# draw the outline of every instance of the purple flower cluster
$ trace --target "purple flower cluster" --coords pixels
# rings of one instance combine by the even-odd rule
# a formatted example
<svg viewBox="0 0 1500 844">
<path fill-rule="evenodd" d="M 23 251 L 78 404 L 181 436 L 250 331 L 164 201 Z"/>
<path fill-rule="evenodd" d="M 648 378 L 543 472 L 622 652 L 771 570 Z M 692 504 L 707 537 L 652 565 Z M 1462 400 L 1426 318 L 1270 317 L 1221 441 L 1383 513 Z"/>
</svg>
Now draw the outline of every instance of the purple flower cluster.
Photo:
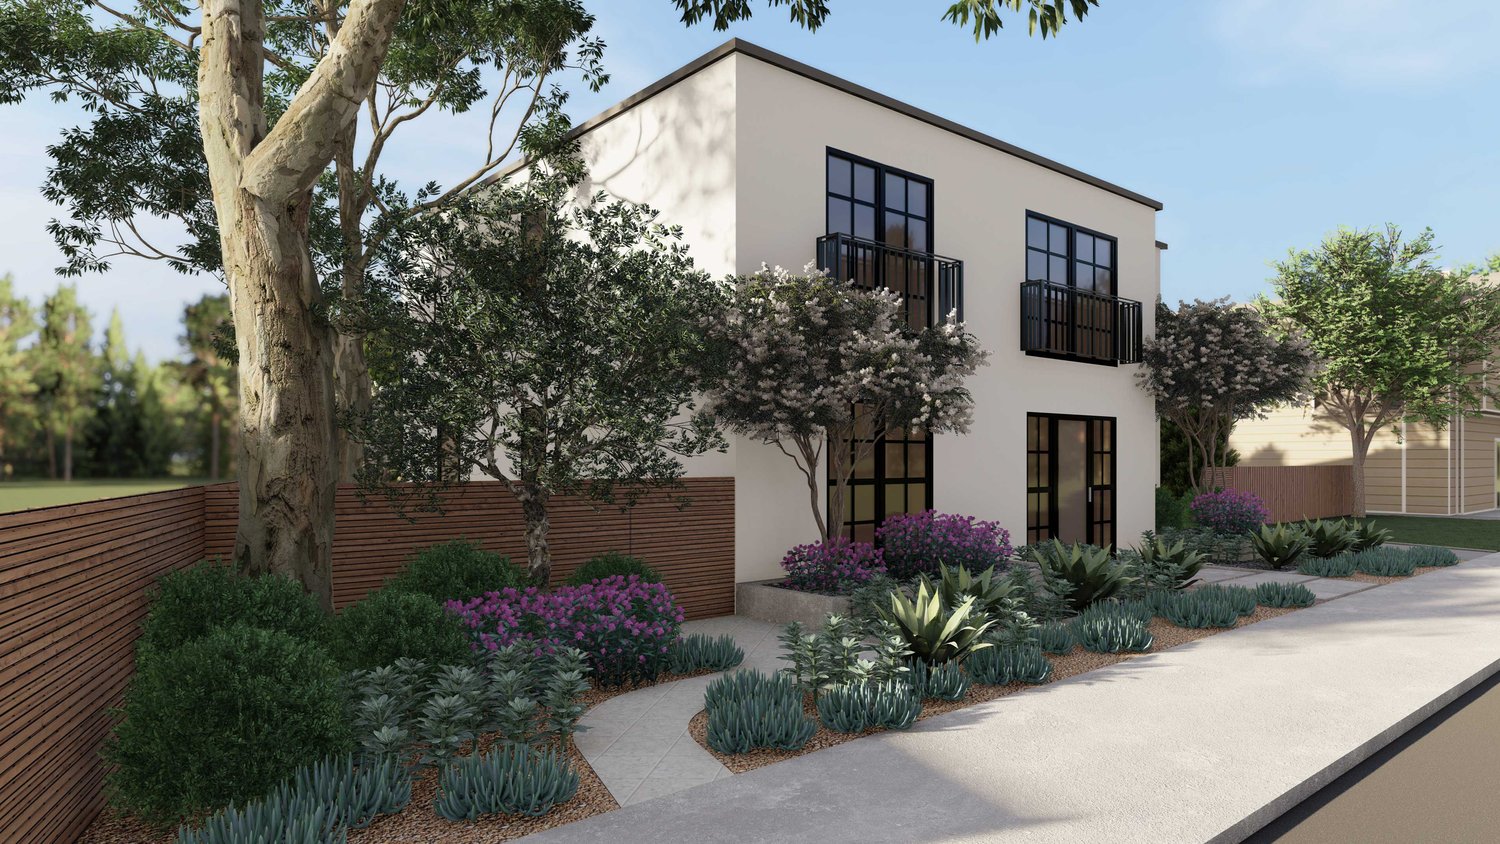
<svg viewBox="0 0 1500 844">
<path fill-rule="evenodd" d="M 1008 532 L 995 522 L 978 520 L 970 516 L 940 513 L 929 510 L 918 514 L 899 514 L 888 517 L 876 533 L 882 547 L 887 568 L 892 577 L 905 581 L 921 573 L 936 574 L 940 563 L 951 567 L 961 565 L 975 573 L 1003 564 L 1013 551 Z"/>
<path fill-rule="evenodd" d="M 843 537 L 836 537 L 826 541 L 796 546 L 787 553 L 780 564 L 787 573 L 783 586 L 802 591 L 838 594 L 846 594 L 885 570 L 881 552 L 868 543 L 852 541 Z"/>
<path fill-rule="evenodd" d="M 596 682 L 605 686 L 654 680 L 666 665 L 669 645 L 678 638 L 684 614 L 663 584 L 645 582 L 634 574 L 605 577 L 587 584 L 559 587 L 547 592 L 534 587 L 519 589 L 511 587 L 466 601 L 449 601 L 446 608 L 459 616 L 469 630 L 476 650 L 494 650 L 517 642 L 528 644 L 540 655 L 564 647 L 578 648 L 587 656 Z"/>
<path fill-rule="evenodd" d="M 1190 505 L 1193 518 L 1201 525 L 1221 534 L 1240 535 L 1254 530 L 1267 522 L 1269 513 L 1261 498 L 1252 493 L 1235 490 L 1222 490 L 1198 494 Z"/>
</svg>

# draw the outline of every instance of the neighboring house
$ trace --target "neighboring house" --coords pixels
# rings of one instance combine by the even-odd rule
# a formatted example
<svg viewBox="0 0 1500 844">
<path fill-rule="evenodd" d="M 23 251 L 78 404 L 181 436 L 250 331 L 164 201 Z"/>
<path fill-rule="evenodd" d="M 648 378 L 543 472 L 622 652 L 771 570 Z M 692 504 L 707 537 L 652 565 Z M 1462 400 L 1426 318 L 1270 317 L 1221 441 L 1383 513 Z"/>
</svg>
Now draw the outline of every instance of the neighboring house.
<svg viewBox="0 0 1500 844">
<path fill-rule="evenodd" d="M 956 306 L 992 359 L 971 382 L 975 423 L 967 436 L 894 433 L 855 479 L 851 505 L 854 536 L 868 540 L 886 515 L 932 508 L 1000 521 L 1019 543 L 1053 537 L 1107 544 L 1130 539 L 1153 524 L 1153 486 L 1157 479 L 1157 426 L 1152 402 L 1134 383 L 1142 335 L 1150 333 L 1159 284 L 1158 202 L 743 41 L 731 40 L 579 127 L 577 133 L 591 174 L 581 193 L 599 192 L 657 208 L 664 223 L 680 225 L 698 266 L 715 275 L 750 274 L 765 264 L 796 268 L 814 260 L 840 277 L 906 294 L 910 319 L 925 325 Z M 693 458 L 688 475 L 735 477 L 737 581 L 779 577 L 778 562 L 789 547 L 817 538 L 802 475 L 775 447 L 739 438 L 726 453 Z M 1062 99 L 1057 107 L 1087 107 L 1086 101 Z"/>
</svg>

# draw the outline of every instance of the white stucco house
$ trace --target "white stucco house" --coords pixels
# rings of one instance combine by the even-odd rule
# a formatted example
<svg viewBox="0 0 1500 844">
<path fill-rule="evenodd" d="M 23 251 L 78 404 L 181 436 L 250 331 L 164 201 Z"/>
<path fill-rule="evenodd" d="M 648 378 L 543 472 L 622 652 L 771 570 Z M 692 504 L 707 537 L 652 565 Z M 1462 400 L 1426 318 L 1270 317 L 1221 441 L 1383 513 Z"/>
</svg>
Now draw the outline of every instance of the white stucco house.
<svg viewBox="0 0 1500 844">
<path fill-rule="evenodd" d="M 714 275 L 752 273 L 765 264 L 795 268 L 814 260 L 838 276 L 906 294 L 911 320 L 928 321 L 955 307 L 992 358 L 970 383 L 976 404 L 972 431 L 965 435 L 889 438 L 871 465 L 860 467 L 852 491 L 852 533 L 865 540 L 889 513 L 934 509 L 998 520 L 1018 544 L 1054 537 L 1105 544 L 1128 541 L 1153 524 L 1159 441 L 1152 401 L 1134 384 L 1141 339 L 1151 333 L 1162 245 L 1154 235 L 1159 202 L 746 42 L 731 40 L 576 128 L 590 175 L 581 193 L 599 192 L 657 208 L 664 223 L 681 226 L 697 265 Z M 778 562 L 790 546 L 817 539 L 803 478 L 791 461 L 772 446 L 739 439 L 726 452 L 689 460 L 688 475 L 735 478 L 736 581 L 779 577 Z"/>
</svg>

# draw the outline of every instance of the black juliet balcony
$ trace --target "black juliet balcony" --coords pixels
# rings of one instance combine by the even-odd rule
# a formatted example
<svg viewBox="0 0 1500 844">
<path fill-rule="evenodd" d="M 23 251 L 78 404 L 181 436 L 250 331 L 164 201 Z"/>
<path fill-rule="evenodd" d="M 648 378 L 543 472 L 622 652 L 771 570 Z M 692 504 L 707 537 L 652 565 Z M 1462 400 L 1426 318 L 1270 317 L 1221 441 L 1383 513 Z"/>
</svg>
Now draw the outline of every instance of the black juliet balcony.
<svg viewBox="0 0 1500 844">
<path fill-rule="evenodd" d="M 817 265 L 833 277 L 869 289 L 888 289 L 902 296 L 907 310 L 906 317 L 909 325 L 923 327 L 940 324 L 950 312 L 956 311 L 959 320 L 963 320 L 963 261 L 890 245 L 841 233 L 836 233 L 817 238 Z"/>
<path fill-rule="evenodd" d="M 1066 284 L 1035 280 L 1021 284 L 1021 350 L 1028 354 L 1109 365 L 1140 362 L 1142 347 L 1142 306 L 1140 302 Z"/>
</svg>

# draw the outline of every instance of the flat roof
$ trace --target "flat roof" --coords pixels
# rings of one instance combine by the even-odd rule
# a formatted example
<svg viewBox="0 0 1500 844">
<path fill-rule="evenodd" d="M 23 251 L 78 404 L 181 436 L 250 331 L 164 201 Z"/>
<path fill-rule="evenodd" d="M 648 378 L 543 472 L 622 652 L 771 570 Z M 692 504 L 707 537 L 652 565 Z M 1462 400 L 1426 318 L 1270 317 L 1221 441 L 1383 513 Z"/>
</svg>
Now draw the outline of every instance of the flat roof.
<svg viewBox="0 0 1500 844">
<path fill-rule="evenodd" d="M 733 38 L 686 64 L 592 118 L 574 127 L 568 136 L 578 137 L 624 113 L 635 106 L 725 58 L 737 53 L 820 83 L 973 141 L 1131 200 L 1157 210 L 1164 208 L 1161 202 L 911 105 L 744 40 Z M 524 159 L 492 175 L 486 182 L 496 181 L 526 166 Z"/>
</svg>

